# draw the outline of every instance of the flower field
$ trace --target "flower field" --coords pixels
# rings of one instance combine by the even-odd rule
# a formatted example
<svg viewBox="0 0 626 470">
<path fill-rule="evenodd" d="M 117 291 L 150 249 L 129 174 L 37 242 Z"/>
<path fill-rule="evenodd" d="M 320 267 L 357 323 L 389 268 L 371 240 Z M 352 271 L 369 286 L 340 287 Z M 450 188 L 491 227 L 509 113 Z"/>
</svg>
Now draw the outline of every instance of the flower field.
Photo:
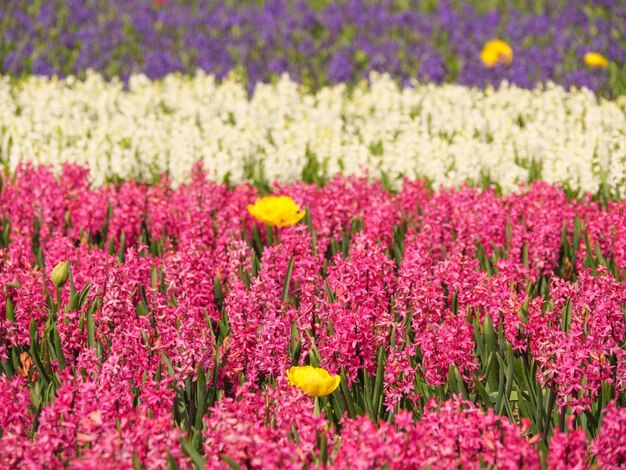
<svg viewBox="0 0 626 470">
<path fill-rule="evenodd" d="M 371 70 L 387 72 L 405 82 L 415 78 L 439 83 L 449 81 L 476 86 L 497 85 L 504 79 L 519 86 L 532 88 L 539 82 L 555 81 L 567 87 L 572 85 L 611 95 L 622 93 L 626 88 L 625 70 L 626 46 L 623 37 L 626 20 L 626 6 L 619 0 L 566 1 L 426 0 L 265 0 L 221 1 L 127 0 L 50 0 L 10 2 L 0 13 L 0 33 L 4 40 L 0 55 L 0 70 L 11 75 L 77 75 L 90 68 L 112 77 L 127 78 L 139 69 L 152 79 L 174 72 L 194 73 L 198 68 L 220 78 L 235 70 L 246 78 L 250 87 L 286 72 L 299 82 L 315 87 L 367 78 Z M 485 43 L 495 38 L 506 38 L 513 46 L 513 59 L 509 67 L 486 68 L 478 59 Z M 609 68 L 599 70 L 585 66 L 584 54 L 594 52 L 611 59 Z"/>
<path fill-rule="evenodd" d="M 14 83 L 6 77 L 0 84 L 0 105 L 11 112 L 0 114 L 0 157 L 12 171 L 23 160 L 60 167 L 65 161 L 89 167 L 95 184 L 132 178 L 147 181 L 158 180 L 165 171 L 176 184 L 187 179 L 195 162 L 201 161 L 212 180 L 233 182 L 320 180 L 338 173 L 386 177 L 394 188 L 399 186 L 403 177 L 425 178 L 440 186 L 459 185 L 466 181 L 496 183 L 507 192 L 533 179 L 569 184 L 574 190 L 597 192 L 603 183 L 626 195 L 626 96 L 610 101 L 600 99 L 587 90 L 569 92 L 553 84 L 543 91 L 501 86 L 497 91 L 449 85 L 419 84 L 412 88 L 399 88 L 388 76 L 372 75 L 370 86 L 365 83 L 349 90 L 344 83 L 309 94 L 286 76 L 275 85 L 259 84 L 250 98 L 243 84 L 233 78 L 217 83 L 214 77 L 200 74 L 192 78 L 171 75 L 161 81 L 151 82 L 144 76 L 132 76 L 126 91 L 121 82 L 109 83 L 93 73 L 83 82 L 73 78 L 62 81 L 33 77 Z"/>
<path fill-rule="evenodd" d="M 35 469 L 199 469 L 226 468 L 447 469 L 451 468 L 626 469 L 626 134 L 626 7 L 620 1 L 362 0 L 217 1 L 185 0 L 95 1 L 6 2 L 0 13 L 0 467 Z"/>
<path fill-rule="evenodd" d="M 90 190 L 87 171 L 66 165 L 58 179 L 45 168 L 25 166 L 4 182 L 1 200 L 4 316 L 0 321 L 2 368 L 2 460 L 12 465 L 86 467 L 141 462 L 147 466 L 189 465 L 190 446 L 199 446 L 208 465 L 241 462 L 256 466 L 339 466 L 495 464 L 500 467 L 537 466 L 551 434 L 549 461 L 558 469 L 585 462 L 589 452 L 607 467 L 623 461 L 624 438 L 609 428 L 625 429 L 626 415 L 612 399 L 626 391 L 626 360 L 624 312 L 626 260 L 625 203 L 602 204 L 589 198 L 571 200 L 557 187 L 538 182 L 510 196 L 469 188 L 435 191 L 408 179 L 396 194 L 362 178 L 334 178 L 322 187 L 309 183 L 275 185 L 272 192 L 290 194 L 306 211 L 282 226 L 261 224 L 251 215 L 268 208 L 250 206 L 260 193 L 249 185 L 228 186 L 210 182 L 198 167 L 191 181 L 175 188 L 165 179 L 152 186 L 130 182 Z M 312 400 L 288 386 L 285 373 L 289 366 L 306 362 L 326 369 L 342 379 L 338 392 Z M 50 271 L 65 260 L 70 263 L 64 274 Z"/>
</svg>

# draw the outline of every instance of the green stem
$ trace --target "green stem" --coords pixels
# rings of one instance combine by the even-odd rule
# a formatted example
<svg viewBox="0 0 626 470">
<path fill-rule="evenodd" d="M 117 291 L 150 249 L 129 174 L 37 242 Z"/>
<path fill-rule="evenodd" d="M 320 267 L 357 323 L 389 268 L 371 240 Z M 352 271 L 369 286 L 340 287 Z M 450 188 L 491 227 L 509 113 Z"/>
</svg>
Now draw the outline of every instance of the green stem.
<svg viewBox="0 0 626 470">
<path fill-rule="evenodd" d="M 545 423 L 544 428 L 542 434 L 542 441 L 546 441 L 547 437 L 550 427 L 551 417 L 556 400 L 556 392 L 553 387 L 550 390 L 550 394 L 547 412 L 545 419 Z"/>
<path fill-rule="evenodd" d="M 563 407 L 561 411 L 560 410 L 559 423 L 559 429 L 561 432 L 565 432 L 566 414 L 566 408 L 568 407 Z"/>
<path fill-rule="evenodd" d="M 56 311 L 55 313 L 60 311 L 61 307 L 61 291 L 59 287 L 57 286 L 55 286 L 56 294 Z"/>
</svg>

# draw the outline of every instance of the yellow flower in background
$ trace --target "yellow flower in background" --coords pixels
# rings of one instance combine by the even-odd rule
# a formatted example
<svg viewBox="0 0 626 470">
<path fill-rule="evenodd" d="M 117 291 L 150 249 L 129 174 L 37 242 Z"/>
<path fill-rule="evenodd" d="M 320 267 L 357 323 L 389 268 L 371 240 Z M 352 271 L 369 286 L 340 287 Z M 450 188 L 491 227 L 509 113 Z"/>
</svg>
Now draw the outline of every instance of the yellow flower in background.
<svg viewBox="0 0 626 470">
<path fill-rule="evenodd" d="M 489 69 L 500 63 L 511 63 L 513 58 L 513 52 L 511 47 L 505 42 L 501 40 L 490 40 L 485 45 L 480 55 L 481 60 Z"/>
<path fill-rule="evenodd" d="M 599 53 L 595 52 L 587 52 L 584 56 L 584 61 L 587 66 L 594 68 L 606 68 L 609 62 L 606 57 Z"/>
<path fill-rule="evenodd" d="M 300 221 L 305 215 L 305 211 L 300 211 L 300 205 L 296 204 L 294 200 L 288 196 L 268 196 L 256 200 L 255 205 L 248 205 L 248 210 L 250 214 L 258 220 L 270 226 L 279 226 L 283 227 L 293 225 Z"/>
<path fill-rule="evenodd" d="M 309 366 L 293 366 L 287 372 L 288 381 L 289 385 L 295 386 L 311 397 L 318 397 L 325 396 L 335 391 L 338 387 L 340 383 L 340 376 L 336 375 L 330 375 L 326 369 Z"/>
</svg>

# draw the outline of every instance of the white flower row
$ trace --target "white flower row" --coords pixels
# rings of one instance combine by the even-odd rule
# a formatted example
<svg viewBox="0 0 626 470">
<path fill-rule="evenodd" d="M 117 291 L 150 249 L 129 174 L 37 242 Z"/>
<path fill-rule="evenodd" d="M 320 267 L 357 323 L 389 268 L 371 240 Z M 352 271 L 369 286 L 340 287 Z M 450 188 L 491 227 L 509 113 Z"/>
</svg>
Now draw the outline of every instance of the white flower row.
<svg viewBox="0 0 626 470">
<path fill-rule="evenodd" d="M 572 187 L 595 192 L 603 180 L 624 193 L 626 182 L 626 97 L 615 101 L 601 100 L 587 90 L 569 92 L 555 85 L 531 91 L 504 85 L 498 90 L 479 90 L 453 85 L 416 84 L 401 89 L 386 75 L 372 75 L 370 84 L 350 89 L 343 85 L 327 87 L 312 95 L 284 76 L 276 85 L 259 84 L 250 98 L 242 84 L 233 77 L 222 82 L 201 73 L 194 77 L 172 75 L 153 83 L 143 76 L 133 76 L 126 91 L 120 82 L 107 82 L 95 74 L 89 74 L 85 81 L 31 77 L 16 82 L 0 77 L 0 159 L 11 168 L 27 160 L 59 167 L 65 161 L 89 166 L 95 185 L 112 178 L 148 178 L 166 171 L 175 182 L 184 182 L 196 161 L 202 161 L 211 178 L 239 182 L 249 177 L 251 169 L 271 180 L 286 181 L 300 179 L 309 154 L 325 164 L 327 172 L 364 173 L 378 177 L 384 172 L 394 180 L 405 176 L 430 178 L 437 185 L 455 185 L 487 175 L 507 192 L 528 179 L 532 161 L 542 166 L 542 178 L 550 182 L 568 182 Z"/>
</svg>

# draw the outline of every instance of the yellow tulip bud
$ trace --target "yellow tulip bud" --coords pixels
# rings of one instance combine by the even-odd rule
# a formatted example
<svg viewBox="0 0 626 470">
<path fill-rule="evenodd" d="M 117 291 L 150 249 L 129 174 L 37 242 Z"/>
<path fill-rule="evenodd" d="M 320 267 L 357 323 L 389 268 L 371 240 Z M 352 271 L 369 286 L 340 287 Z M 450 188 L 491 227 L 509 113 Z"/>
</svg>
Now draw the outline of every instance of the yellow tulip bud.
<svg viewBox="0 0 626 470">
<path fill-rule="evenodd" d="M 608 67 L 608 60 L 602 55 L 596 52 L 587 52 L 584 56 L 584 61 L 587 66 L 594 68 L 604 68 Z"/>
<path fill-rule="evenodd" d="M 486 43 L 480 55 L 481 60 L 489 69 L 500 63 L 511 63 L 513 58 L 513 52 L 511 47 L 505 42 L 501 40 L 491 40 Z"/>
<path fill-rule="evenodd" d="M 56 287 L 62 287 L 67 281 L 69 276 L 69 272 L 70 266 L 68 261 L 64 261 L 57 264 L 53 269 L 51 273 L 50 277 L 52 281 Z"/>
<path fill-rule="evenodd" d="M 294 200 L 288 196 L 269 196 L 256 200 L 255 205 L 248 205 L 248 210 L 250 214 L 258 220 L 270 226 L 281 226 L 281 227 L 294 225 L 304 217 L 305 211 L 300 211 L 300 205 L 296 204 Z"/>
<path fill-rule="evenodd" d="M 330 375 L 326 369 L 309 366 L 293 366 L 287 372 L 288 381 L 289 385 L 295 386 L 311 397 L 318 397 L 325 396 L 335 391 L 338 387 L 340 383 L 340 376 L 336 375 Z"/>
</svg>

